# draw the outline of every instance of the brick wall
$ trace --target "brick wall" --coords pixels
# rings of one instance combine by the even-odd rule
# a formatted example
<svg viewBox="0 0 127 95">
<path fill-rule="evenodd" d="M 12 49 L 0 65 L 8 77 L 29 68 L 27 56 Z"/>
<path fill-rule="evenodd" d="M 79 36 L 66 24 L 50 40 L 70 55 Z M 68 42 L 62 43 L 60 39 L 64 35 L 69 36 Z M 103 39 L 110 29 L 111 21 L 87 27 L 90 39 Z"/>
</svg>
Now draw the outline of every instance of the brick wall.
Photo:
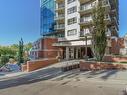
<svg viewBox="0 0 127 95">
<path fill-rule="evenodd" d="M 29 71 L 27 72 L 33 71 L 38 69 L 43 68 L 52 64 L 54 64 L 58 62 L 58 60 L 56 59 L 47 59 L 45 60 L 38 60 L 32 61 L 28 61 L 26 65 L 22 65 L 22 71 Z"/>
<path fill-rule="evenodd" d="M 86 62 L 88 61 L 85 62 L 81 61 L 80 64 L 80 70 L 97 70 L 110 69 L 127 69 L 127 64 L 119 64 L 115 63 L 115 64 L 104 62 Z"/>
<path fill-rule="evenodd" d="M 120 56 L 116 57 L 118 56 L 113 56 L 109 55 L 108 57 L 108 55 L 104 57 L 103 61 L 108 62 L 127 62 L 127 57 L 118 57 Z"/>
<path fill-rule="evenodd" d="M 27 65 L 25 64 L 24 63 L 21 67 L 22 71 L 27 71 Z"/>
<path fill-rule="evenodd" d="M 124 48 L 125 47 L 124 44 L 124 39 L 122 38 L 118 38 L 116 39 L 112 39 L 111 44 L 112 48 L 111 46 L 111 53 L 114 54 L 120 54 L 120 48 Z"/>
<path fill-rule="evenodd" d="M 38 39 L 40 40 L 35 42 L 40 43 L 41 47 L 41 48 L 36 50 L 32 50 L 30 54 L 32 55 L 30 56 L 36 56 L 34 58 L 40 59 L 45 58 L 56 58 L 58 56 L 58 52 L 62 51 L 61 50 L 60 48 L 52 46 L 52 44 L 57 42 L 58 41 L 57 38 L 45 38 L 41 39 Z M 35 45 L 37 44 L 35 43 L 34 43 Z M 32 53 L 33 52 L 35 53 Z"/>
</svg>

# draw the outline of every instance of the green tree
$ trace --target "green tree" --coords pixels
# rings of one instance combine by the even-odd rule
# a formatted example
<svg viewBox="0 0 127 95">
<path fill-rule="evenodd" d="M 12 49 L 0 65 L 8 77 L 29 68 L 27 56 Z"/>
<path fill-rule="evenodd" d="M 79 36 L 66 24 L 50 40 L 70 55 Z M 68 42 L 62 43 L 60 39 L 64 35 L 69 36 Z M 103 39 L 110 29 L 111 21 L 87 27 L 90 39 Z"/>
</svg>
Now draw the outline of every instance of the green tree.
<svg viewBox="0 0 127 95">
<path fill-rule="evenodd" d="M 100 0 L 97 6 L 97 7 L 94 8 L 93 13 L 93 22 L 94 26 L 93 31 L 93 36 L 94 48 L 95 56 L 97 60 L 98 61 L 102 61 L 103 57 L 105 53 L 105 51 L 107 44 L 106 30 L 105 15 L 105 9 L 102 5 L 101 1 Z"/>
<path fill-rule="evenodd" d="M 9 61 L 9 57 L 5 55 L 2 55 L 0 58 L 0 67 L 4 65 Z"/>
<path fill-rule="evenodd" d="M 29 51 L 32 47 L 32 43 L 28 42 L 30 43 L 24 45 L 24 51 Z"/>
<path fill-rule="evenodd" d="M 19 65 L 22 65 L 20 64 L 24 62 L 23 55 L 23 49 L 24 47 L 22 37 L 20 42 L 19 40 L 19 46 L 18 57 Z"/>
</svg>

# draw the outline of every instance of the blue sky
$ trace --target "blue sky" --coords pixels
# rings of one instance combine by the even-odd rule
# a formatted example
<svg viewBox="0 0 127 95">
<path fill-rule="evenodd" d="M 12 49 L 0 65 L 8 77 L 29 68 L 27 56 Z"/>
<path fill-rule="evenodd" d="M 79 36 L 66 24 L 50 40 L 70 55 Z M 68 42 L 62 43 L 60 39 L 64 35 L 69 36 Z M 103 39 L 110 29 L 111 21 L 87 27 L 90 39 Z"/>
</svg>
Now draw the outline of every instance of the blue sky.
<svg viewBox="0 0 127 95">
<path fill-rule="evenodd" d="M 32 42 L 34 41 L 40 37 L 40 29 L 39 31 L 40 25 L 40 4 L 40 0 L 0 0 L 0 45 L 8 45 L 18 43 L 18 41 L 20 40 L 21 36 L 26 44 L 28 42 Z M 120 32 L 119 30 L 120 36 L 123 36 L 127 31 L 127 10 L 126 12 L 127 6 L 127 0 L 119 0 L 120 2 Z"/>
<path fill-rule="evenodd" d="M 127 0 L 119 0 L 119 4 L 120 2 L 119 7 L 119 13 L 120 21 L 119 30 L 120 36 L 124 36 L 127 32 Z"/>
<path fill-rule="evenodd" d="M 31 41 L 35 41 L 39 36 L 40 38 L 40 31 L 39 33 L 40 24 L 39 19 L 40 21 L 40 1 L 38 0 L 0 0 L 0 45 L 8 45 L 16 43 L 18 43 L 19 39 L 20 41 L 21 36 L 26 44 L 27 42 Z"/>
</svg>

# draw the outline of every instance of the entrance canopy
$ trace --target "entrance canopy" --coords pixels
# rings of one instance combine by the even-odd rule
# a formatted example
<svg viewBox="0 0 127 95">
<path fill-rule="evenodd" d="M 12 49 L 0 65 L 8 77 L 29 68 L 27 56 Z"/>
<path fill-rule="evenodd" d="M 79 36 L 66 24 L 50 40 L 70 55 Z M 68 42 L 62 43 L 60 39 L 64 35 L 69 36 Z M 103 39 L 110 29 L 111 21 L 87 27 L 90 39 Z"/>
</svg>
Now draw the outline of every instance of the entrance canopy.
<svg viewBox="0 0 127 95">
<path fill-rule="evenodd" d="M 72 41 L 68 42 L 70 41 L 66 42 L 62 42 L 54 43 L 53 46 L 86 46 L 86 41 L 80 41 L 82 40 L 78 41 Z M 90 40 L 87 41 L 87 46 L 88 46 L 92 45 L 92 41 Z"/>
</svg>

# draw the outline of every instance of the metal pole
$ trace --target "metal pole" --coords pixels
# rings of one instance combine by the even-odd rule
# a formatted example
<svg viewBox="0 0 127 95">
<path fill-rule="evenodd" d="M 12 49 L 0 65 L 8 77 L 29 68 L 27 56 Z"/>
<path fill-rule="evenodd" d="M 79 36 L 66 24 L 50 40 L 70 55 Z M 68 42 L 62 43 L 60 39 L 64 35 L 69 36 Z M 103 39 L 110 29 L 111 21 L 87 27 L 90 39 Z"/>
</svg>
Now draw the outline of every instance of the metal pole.
<svg viewBox="0 0 127 95">
<path fill-rule="evenodd" d="M 87 36 L 85 36 L 86 40 L 86 42 L 85 53 L 86 61 L 87 59 Z"/>
</svg>

